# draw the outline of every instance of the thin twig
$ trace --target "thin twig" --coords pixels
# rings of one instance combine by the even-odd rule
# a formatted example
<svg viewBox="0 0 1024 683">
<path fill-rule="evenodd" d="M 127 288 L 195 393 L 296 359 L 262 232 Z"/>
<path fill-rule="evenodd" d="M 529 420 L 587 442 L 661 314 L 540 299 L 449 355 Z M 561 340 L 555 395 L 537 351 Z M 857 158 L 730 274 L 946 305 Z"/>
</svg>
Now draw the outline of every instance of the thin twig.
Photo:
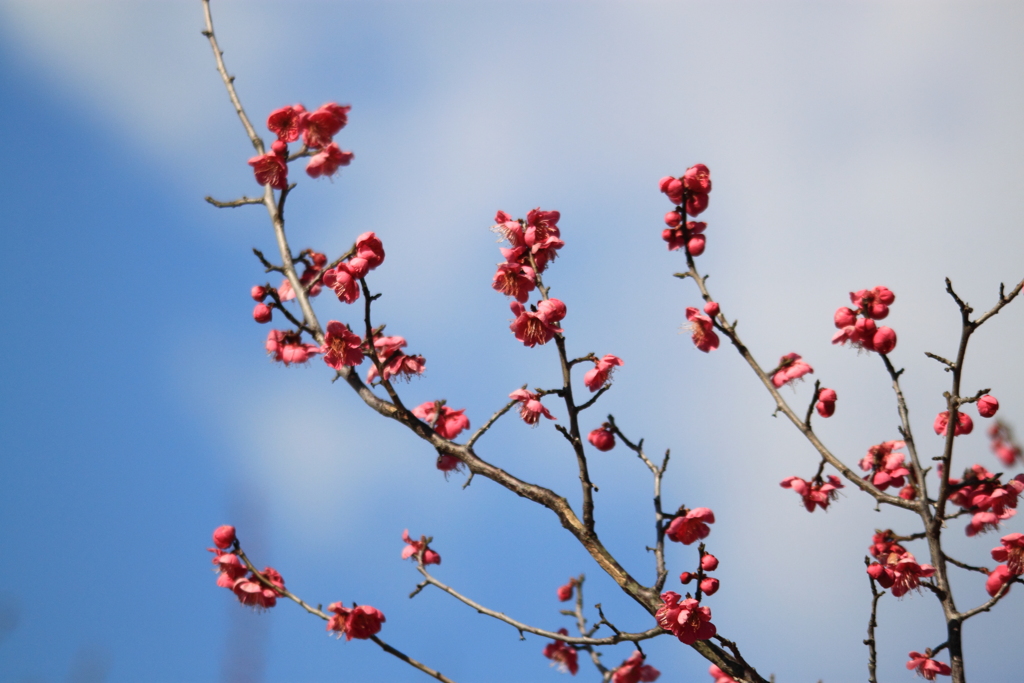
<svg viewBox="0 0 1024 683">
<path fill-rule="evenodd" d="M 512 626 L 521 632 L 526 632 L 576 645 L 611 645 L 625 641 L 636 642 L 656 637 L 665 633 L 659 626 L 640 633 L 622 633 L 617 631 L 615 635 L 604 638 L 594 638 L 583 636 L 572 636 L 537 628 L 511 618 L 504 614 L 488 608 L 472 600 L 439 581 L 428 572 L 423 565 L 416 567 L 428 583 L 442 590 L 482 614 L 489 616 Z"/>
<path fill-rule="evenodd" d="M 488 431 L 493 424 L 516 405 L 520 401 L 516 400 L 512 400 L 507 404 L 496 412 L 479 428 L 475 431 L 466 443 L 466 448 L 472 448 L 476 441 Z M 521 389 L 525 389 L 527 385 L 525 383 Z"/>
<path fill-rule="evenodd" d="M 244 196 L 240 199 L 228 201 L 219 201 L 207 195 L 204 200 L 218 208 L 233 208 L 247 205 L 260 204 L 264 203 L 264 198 L 252 198 Z"/>
<path fill-rule="evenodd" d="M 869 637 L 862 642 L 869 647 L 868 665 L 869 673 L 869 683 L 877 683 L 876 671 L 877 657 L 875 631 L 877 624 L 877 608 L 878 602 L 885 592 L 877 590 L 875 579 L 869 575 L 870 586 L 872 593 L 872 601 L 871 610 L 867 632 Z M 870 566 L 870 559 L 865 556 L 865 564 Z"/>
</svg>

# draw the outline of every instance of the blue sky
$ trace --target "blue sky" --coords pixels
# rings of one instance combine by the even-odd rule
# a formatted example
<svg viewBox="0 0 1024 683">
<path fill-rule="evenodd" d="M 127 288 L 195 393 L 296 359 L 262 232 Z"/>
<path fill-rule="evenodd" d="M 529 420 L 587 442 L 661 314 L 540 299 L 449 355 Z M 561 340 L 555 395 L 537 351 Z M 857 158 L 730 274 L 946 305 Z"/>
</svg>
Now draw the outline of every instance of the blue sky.
<svg viewBox="0 0 1024 683">
<path fill-rule="evenodd" d="M 852 290 L 884 283 L 898 295 L 890 317 L 919 442 L 928 453 L 940 445 L 929 429 L 947 379 L 921 352 L 952 353 L 958 319 L 941 283 L 946 275 L 978 307 L 993 302 L 999 283 L 1020 280 L 1024 82 L 1023 11 L 1012 3 L 301 3 L 214 2 L 217 31 L 244 102 L 256 122 L 281 104 L 352 103 L 351 121 L 338 140 L 357 157 L 334 181 L 302 181 L 288 202 L 292 244 L 337 254 L 366 229 L 381 235 L 389 256 L 370 283 L 384 294 L 377 315 L 428 359 L 427 376 L 403 388 L 410 403 L 445 397 L 478 425 L 520 384 L 547 385 L 558 379 L 554 348 L 524 349 L 507 333 L 508 304 L 488 287 L 498 255 L 489 226 L 495 210 L 559 209 L 567 245 L 545 279 L 567 306 L 570 350 L 617 354 L 627 361 L 588 428 L 608 411 L 654 451 L 673 448 L 666 498 L 716 510 L 710 549 L 721 559 L 722 590 L 708 601 L 719 627 L 761 671 L 785 680 L 862 680 L 869 592 L 861 561 L 874 527 L 913 530 L 912 521 L 849 493 L 826 514 L 808 515 L 778 480 L 813 474 L 817 459 L 792 429 L 771 417 L 771 401 L 730 349 L 701 355 L 680 332 L 684 309 L 698 300 L 691 284 L 670 278 L 682 261 L 661 243 L 659 178 L 704 161 L 714 180 L 704 267 L 713 292 L 764 365 L 795 349 L 840 396 L 837 414 L 819 430 L 851 464 L 872 444 L 897 437 L 894 403 L 879 359 L 829 345 L 832 313 Z M 427 680 L 366 643 L 335 641 L 292 604 L 255 616 L 215 586 L 205 550 L 213 526 L 233 522 L 258 562 L 277 566 L 291 588 L 312 602 L 359 601 L 386 612 L 385 639 L 461 681 L 558 680 L 539 653 L 544 645 L 434 592 L 406 599 L 419 574 L 400 559 L 402 529 L 432 535 L 445 561 L 437 576 L 486 604 L 542 627 L 562 626 L 553 590 L 571 574 L 588 573 L 587 594 L 622 628 L 642 630 L 650 625 L 545 512 L 484 481 L 444 480 L 433 467 L 433 451 L 368 411 L 318 363 L 286 370 L 267 361 L 247 290 L 265 277 L 248 250 L 274 246 L 262 209 L 214 210 L 201 200 L 207 194 L 227 198 L 258 190 L 245 163 L 251 151 L 214 70 L 197 2 L 86 3 L 0 1 L 0 114 L 15 152 L 4 192 L 8 260 L 0 497 L 0 679 L 14 681 Z M 651 578 L 649 476 L 622 448 L 593 457 L 599 533 L 628 568 L 644 581 Z M 507 419 L 481 442 L 480 453 L 497 464 L 577 499 L 573 462 L 555 430 Z M 1024 368 L 1019 353 L 1024 311 L 1011 307 L 973 341 L 966 379 L 972 388 L 992 387 L 1008 420 L 1024 428 Z M 905 653 L 942 642 L 938 608 L 928 595 L 882 600 L 879 657 L 887 680 L 906 678 Z M 983 680 L 1009 680 L 1022 596 L 1014 592 L 995 613 L 978 617 L 965 629 L 969 672 Z M 706 662 L 666 637 L 648 649 L 664 680 L 706 680 Z M 951 546 L 965 560 L 984 564 L 997 536 L 969 542 L 953 527 Z M 960 464 L 996 465 L 979 430 L 962 440 Z M 985 597 L 979 581 L 959 576 L 955 585 L 964 607 Z M 669 555 L 672 576 L 691 565 L 692 550 L 676 548 Z M 322 318 L 345 320 L 350 311 L 321 297 Z M 631 652 L 621 645 L 604 656 L 613 665 Z M 803 406 L 811 387 L 802 385 L 793 400 Z"/>
</svg>

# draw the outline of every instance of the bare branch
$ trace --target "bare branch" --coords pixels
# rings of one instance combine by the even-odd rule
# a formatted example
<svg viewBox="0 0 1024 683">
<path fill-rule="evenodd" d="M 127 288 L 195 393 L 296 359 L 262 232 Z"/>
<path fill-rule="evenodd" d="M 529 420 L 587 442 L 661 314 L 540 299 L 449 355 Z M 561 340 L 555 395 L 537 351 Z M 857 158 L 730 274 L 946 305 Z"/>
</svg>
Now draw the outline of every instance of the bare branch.
<svg viewBox="0 0 1024 683">
<path fill-rule="evenodd" d="M 435 578 L 428 572 L 422 564 L 416 567 L 424 577 L 427 583 L 436 587 L 474 609 L 478 612 L 504 622 L 514 627 L 521 632 L 525 632 L 577 645 L 611 645 L 625 641 L 636 642 L 656 637 L 665 633 L 659 626 L 640 633 L 620 633 L 604 638 L 595 638 L 584 636 L 570 636 L 534 627 L 513 619 L 502 613 L 489 609 L 452 589 Z"/>
<path fill-rule="evenodd" d="M 264 198 L 252 198 L 245 196 L 237 200 L 225 201 L 218 201 L 210 196 L 206 196 L 205 201 L 218 208 L 234 208 L 247 205 L 260 204 L 264 204 Z"/>
<path fill-rule="evenodd" d="M 472 448 L 478 439 L 485 434 L 490 427 L 499 419 L 516 405 L 520 401 L 516 400 L 512 400 L 507 404 L 496 412 L 479 428 L 473 434 L 466 443 L 466 448 Z M 522 389 L 525 389 L 527 385 L 523 384 Z"/>
<path fill-rule="evenodd" d="M 872 594 L 872 601 L 871 610 L 867 632 L 869 637 L 862 642 L 869 647 L 868 665 L 869 673 L 869 683 L 877 683 L 876 671 L 877 659 L 875 631 L 877 624 L 877 605 L 884 592 L 877 589 L 875 579 L 869 575 L 870 586 Z M 869 558 L 865 557 L 865 565 L 870 566 L 871 563 Z"/>
</svg>

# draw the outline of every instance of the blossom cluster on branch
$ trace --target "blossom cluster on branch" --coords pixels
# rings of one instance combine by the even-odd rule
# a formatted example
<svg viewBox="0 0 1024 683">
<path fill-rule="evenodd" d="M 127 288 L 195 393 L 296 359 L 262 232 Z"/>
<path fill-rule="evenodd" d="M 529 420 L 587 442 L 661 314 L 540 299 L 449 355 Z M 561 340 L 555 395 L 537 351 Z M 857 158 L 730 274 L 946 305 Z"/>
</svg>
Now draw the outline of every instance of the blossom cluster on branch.
<svg viewBox="0 0 1024 683">
<path fill-rule="evenodd" d="M 490 227 L 504 244 L 490 287 L 509 298 L 511 339 L 531 349 L 555 347 L 563 383 L 553 388 L 520 386 L 464 443 L 455 442 L 471 429 L 469 408 L 453 408 L 444 397 L 407 407 L 397 381 L 423 377 L 426 359 L 407 352 L 407 340 L 374 323 L 370 273 L 385 262 L 384 244 L 375 232 L 361 232 L 347 251 L 333 259 L 311 248 L 293 254 L 283 222 L 290 161 L 309 157 L 305 172 L 312 178 L 331 176 L 354 159 L 332 139 L 346 126 L 351 108 L 331 102 L 309 112 L 301 105 L 284 106 L 270 113 L 265 126 L 275 137 L 268 152 L 242 107 L 214 36 L 208 0 L 204 0 L 208 37 L 224 84 L 258 154 L 248 161 L 264 197 L 211 203 L 220 207 L 262 204 L 267 208 L 280 256 L 278 264 L 254 250 L 265 271 L 283 275 L 282 283 L 252 286 L 253 320 L 264 325 L 280 314 L 289 325 L 269 332 L 264 343 L 271 359 L 286 366 L 306 363 L 316 355 L 373 410 L 409 429 L 437 452 L 436 468 L 444 473 L 469 471 L 463 489 L 479 475 L 551 511 L 605 573 L 646 612 L 647 631 L 631 634 L 615 627 L 597 602 L 589 622 L 582 574 L 556 589 L 559 602 L 575 602 L 560 613 L 575 620 L 578 635 L 532 626 L 470 599 L 429 572 L 442 561 L 430 538 L 402 533 L 401 559 L 412 560 L 423 579 L 409 597 L 431 586 L 516 630 L 550 639 L 540 654 L 565 673 L 578 674 L 581 656 L 589 658 L 604 683 L 637 683 L 657 680 L 662 673 L 648 662 L 641 641 L 670 634 L 710 662 L 708 672 L 715 683 L 767 683 L 713 622 L 708 600 L 723 588 L 715 573 L 721 563 L 705 546 L 716 517 L 709 507 L 663 506 L 661 487 L 669 462 L 669 451 L 659 465 L 648 456 L 643 441 L 627 438 L 611 414 L 581 427 L 585 414 L 612 386 L 613 376 L 626 364 L 618 355 L 589 353 L 574 358 L 568 351 L 567 304 L 554 296 L 543 279 L 566 245 L 559 211 L 535 208 L 520 219 L 498 210 Z M 797 493 L 807 512 L 829 509 L 844 489 L 854 489 L 919 519 L 921 530 L 901 535 L 890 529 L 875 532 L 865 562 L 873 598 L 867 638 L 869 681 L 875 683 L 877 610 L 883 595 L 901 598 L 923 590 L 940 601 L 948 639 L 934 648 L 910 652 L 907 667 L 929 680 L 947 674 L 957 683 L 966 681 L 961 633 L 965 621 L 992 609 L 1024 575 L 1024 534 L 1008 533 L 990 553 L 996 568 L 976 567 L 948 556 L 942 542 L 949 520 L 968 514 L 967 537 L 998 529 L 1015 514 L 1024 486 L 1024 473 L 1011 478 L 974 463 L 959 479 L 951 477 L 955 439 L 973 433 L 973 419 L 962 409 L 973 403 L 980 417 L 993 418 L 1001 406 L 988 388 L 973 394 L 960 390 L 964 358 L 970 335 L 1022 292 L 1023 281 L 1008 294 L 1001 286 L 997 305 L 977 317 L 947 281 L 947 290 L 960 311 L 961 339 L 955 362 L 928 352 L 953 378 L 932 428 L 943 443 L 934 467 L 922 467 L 900 381 L 903 373 L 890 358 L 898 343 L 894 329 L 877 323 L 888 318 L 896 295 L 884 285 L 849 293 L 850 304 L 835 311 L 833 344 L 847 344 L 880 359 L 894 390 L 899 434 L 873 436 L 856 472 L 824 444 L 812 425 L 812 416 L 834 417 L 839 392 L 816 381 L 804 415 L 793 409 L 783 394 L 802 392 L 803 379 L 816 371 L 799 353 L 784 353 L 774 366 L 761 366 L 711 294 L 695 260 L 707 249 L 707 222 L 692 220 L 708 209 L 712 185 L 708 166 L 697 163 L 678 176 L 664 176 L 657 185 L 674 207 L 664 215 L 661 239 L 686 262 L 686 270 L 674 275 L 694 282 L 704 303 L 684 308 L 693 347 L 706 354 L 730 343 L 765 387 L 777 409 L 803 435 L 818 457 L 817 471 L 808 478 L 787 476 L 780 485 Z M 588 458 L 620 444 L 634 453 L 653 478 L 655 582 L 648 586 L 635 579 L 603 543 L 598 531 Z M 298 598 L 273 567 L 257 570 L 242 550 L 233 526 L 221 526 L 214 531 L 216 585 L 230 589 L 241 603 L 265 611 L 285 597 L 326 622 L 328 631 L 347 640 L 371 640 L 389 654 L 444 683 L 452 680 L 379 639 L 385 615 L 369 605 L 330 603 L 325 611 Z M 581 501 L 578 513 L 565 496 L 492 465 L 477 452 L 476 443 L 504 415 L 513 409 L 528 427 L 551 426 L 566 441 L 578 467 Z M 989 601 L 964 611 L 956 606 L 948 576 L 951 567 L 984 575 Z M 685 594 L 667 589 L 666 541 L 697 548 L 692 566 L 678 575 Z M 1008 425 L 996 420 L 988 431 L 992 451 L 1005 466 L 1019 465 L 1023 457 Z M 322 325 L 311 302 L 326 289 L 347 307 L 361 302 L 361 313 Z M 604 665 L 601 648 L 625 642 L 635 645 L 635 651 L 615 668 Z M 921 562 L 907 546 L 922 544 Z M 933 658 L 945 649 L 950 664 Z M 300 150 L 290 153 L 288 145 L 302 140 Z M 573 382 L 577 365 L 587 369 Z M 552 412 L 554 397 L 563 403 Z"/>
</svg>

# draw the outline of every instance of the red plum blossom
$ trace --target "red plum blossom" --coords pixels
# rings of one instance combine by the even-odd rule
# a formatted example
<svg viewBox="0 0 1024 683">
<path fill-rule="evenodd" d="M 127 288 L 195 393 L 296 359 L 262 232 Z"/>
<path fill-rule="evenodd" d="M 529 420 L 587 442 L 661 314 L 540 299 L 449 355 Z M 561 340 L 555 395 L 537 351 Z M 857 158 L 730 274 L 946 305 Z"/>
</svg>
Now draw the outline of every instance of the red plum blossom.
<svg viewBox="0 0 1024 683">
<path fill-rule="evenodd" d="M 927 680 L 935 680 L 936 675 L 943 675 L 947 676 L 951 675 L 951 669 L 947 664 L 934 660 L 927 656 L 917 652 L 911 651 L 909 654 L 910 660 L 906 665 L 907 670 L 916 670 L 916 673 Z"/>
<path fill-rule="evenodd" d="M 684 515 L 674 518 L 666 530 L 666 536 L 671 540 L 689 545 L 696 541 L 707 537 L 710 532 L 709 524 L 713 524 L 715 520 L 714 513 L 708 508 L 701 507 L 687 511 Z"/>
<path fill-rule="evenodd" d="M 700 606 L 698 601 L 691 598 L 681 599 L 680 595 L 670 590 L 660 595 L 663 603 L 658 609 L 655 615 L 659 625 L 664 629 L 669 631 L 685 644 L 692 645 L 699 640 L 707 640 L 711 638 L 717 633 L 717 629 L 711 622 L 712 615 L 709 608 Z"/>
<path fill-rule="evenodd" d="M 617 668 L 612 675 L 611 679 L 612 683 L 630 683 L 651 682 L 657 680 L 660 675 L 660 671 L 649 665 L 643 664 L 645 657 L 640 651 L 634 651 L 634 653 Z"/>
<path fill-rule="evenodd" d="M 328 605 L 328 610 L 336 615 L 331 617 L 327 624 L 327 630 L 337 632 L 340 638 L 343 633 L 347 641 L 354 639 L 368 639 L 381 630 L 381 624 L 385 622 L 386 618 L 379 610 L 367 605 L 356 606 L 352 608 L 346 608 L 340 601 Z"/>
<path fill-rule="evenodd" d="M 615 436 L 606 422 L 602 427 L 592 430 L 588 435 L 588 441 L 596 448 L 601 451 L 608 451 L 615 447 Z"/>
<path fill-rule="evenodd" d="M 804 505 L 808 512 L 813 512 L 817 506 L 826 511 L 830 502 L 838 498 L 838 490 L 844 488 L 840 479 L 834 475 L 828 475 L 825 482 L 818 480 L 814 483 L 808 482 L 799 477 L 791 476 L 780 482 L 780 487 L 792 489 L 802 497 Z"/>
<path fill-rule="evenodd" d="M 524 422 L 532 426 L 537 424 L 541 416 L 555 421 L 556 419 L 541 402 L 539 395 L 522 389 L 518 389 L 510 394 L 509 398 L 513 399 L 520 402 L 520 415 Z"/>
<path fill-rule="evenodd" d="M 423 565 L 436 564 L 441 564 L 441 557 L 437 552 L 429 548 L 423 540 L 414 540 L 409 536 L 408 528 L 403 531 L 402 539 L 406 544 L 402 552 L 402 559 L 408 559 L 416 556 L 423 550 Z"/>
<path fill-rule="evenodd" d="M 711 318 L 704 314 L 694 307 L 687 307 L 686 312 L 686 317 L 689 322 L 688 327 L 692 334 L 692 339 L 696 347 L 705 353 L 718 348 L 720 342 L 719 338 L 713 328 L 713 323 Z"/>
<path fill-rule="evenodd" d="M 587 371 L 584 376 L 584 384 L 589 388 L 591 392 L 596 392 L 608 381 L 611 374 L 616 366 L 621 366 L 625 363 L 617 356 L 610 354 L 606 354 L 600 359 L 593 359 L 595 367 Z"/>
<path fill-rule="evenodd" d="M 989 418 L 993 417 L 999 409 L 999 403 L 997 399 L 990 395 L 987 394 L 980 397 L 977 402 L 977 408 L 979 413 L 982 417 Z"/>
<path fill-rule="evenodd" d="M 437 410 L 437 402 L 429 401 L 418 406 L 411 411 L 414 415 L 429 424 L 435 421 L 434 428 L 435 432 L 444 438 L 451 440 L 455 438 L 463 431 L 470 427 L 469 419 L 464 415 L 465 409 L 454 410 L 442 404 L 439 417 Z"/>
<path fill-rule="evenodd" d="M 780 388 L 786 384 L 794 381 L 806 375 L 814 372 L 812 367 L 803 360 L 801 356 L 795 353 L 790 353 L 781 357 L 778 367 L 774 372 L 771 379 L 772 383 L 776 388 Z"/>
<path fill-rule="evenodd" d="M 568 672 L 574 676 L 578 671 L 578 654 L 575 648 L 560 640 L 555 640 L 545 646 L 543 653 L 544 657 L 552 660 L 552 666 L 557 666 L 561 672 Z M 567 629 L 562 628 L 557 632 L 562 635 L 568 635 Z"/>
<path fill-rule="evenodd" d="M 349 330 L 347 326 L 338 321 L 329 321 L 326 330 L 325 342 L 321 349 L 325 363 L 336 370 L 340 370 L 346 366 L 358 366 L 363 362 L 364 356 L 362 349 L 362 338 Z"/>
</svg>

